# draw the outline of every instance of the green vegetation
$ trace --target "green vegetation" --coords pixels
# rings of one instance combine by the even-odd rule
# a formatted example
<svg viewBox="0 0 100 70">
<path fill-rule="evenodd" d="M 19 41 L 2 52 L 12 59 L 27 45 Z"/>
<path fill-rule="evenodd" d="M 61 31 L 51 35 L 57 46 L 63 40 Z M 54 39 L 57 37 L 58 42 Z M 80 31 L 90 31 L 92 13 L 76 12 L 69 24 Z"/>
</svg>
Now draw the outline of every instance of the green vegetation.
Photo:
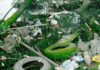
<svg viewBox="0 0 100 70">
<path fill-rule="evenodd" d="M 75 34 L 71 35 L 72 36 L 64 37 L 64 38 L 60 40 L 56 43 L 53 45 L 52 45 L 46 49 L 45 48 L 45 53 L 49 58 L 59 60 L 63 59 L 67 59 L 71 57 L 73 55 L 75 55 L 76 50 L 77 52 L 77 47 L 74 45 L 70 43 L 78 36 L 78 33 Z"/>
<path fill-rule="evenodd" d="M 59 4 L 59 2 L 58 1 L 55 5 L 54 3 L 52 4 L 51 0 L 49 4 L 49 0 L 38 0 L 40 1 L 32 0 L 25 0 L 25 3 L 23 3 L 22 7 L 18 8 L 18 10 L 10 17 L 6 20 L 1 23 L 0 26 L 0 38 L 2 38 L 6 37 L 3 35 L 6 34 L 7 36 L 7 32 L 12 25 L 12 28 L 14 23 L 17 25 L 16 28 L 21 27 L 27 25 L 32 25 L 28 22 L 31 21 L 33 26 L 36 22 L 37 18 L 39 18 L 42 24 L 46 24 L 43 26 L 38 26 L 40 27 L 42 32 L 42 36 L 41 37 L 37 36 L 38 37 L 33 37 L 33 40 L 29 41 L 31 42 L 28 42 L 23 39 L 25 42 L 34 48 L 35 47 L 37 47 L 44 55 L 58 63 L 63 63 L 60 61 L 63 61 L 69 58 L 77 53 L 77 46 L 75 45 L 70 45 L 73 43 L 77 44 L 78 42 L 78 40 L 79 36 L 82 40 L 83 41 L 87 42 L 93 39 L 94 35 L 94 33 L 98 33 L 100 37 L 100 0 L 82 0 L 84 1 L 76 0 L 68 0 L 68 3 L 64 3 L 63 5 Z M 36 56 L 36 54 L 35 54 L 29 50 L 28 50 L 21 45 L 17 46 L 15 46 L 12 53 L 8 53 L 0 49 L 0 56 L 5 56 L 8 58 L 15 58 L 13 59 L 9 59 L 5 61 L 0 61 L 0 70 L 13 70 L 13 67 L 16 62 L 21 59 L 24 58 L 25 55 L 32 56 Z M 41 12 L 49 9 L 51 9 L 48 11 L 55 13 L 61 12 L 64 11 L 68 11 L 72 13 L 62 14 L 60 14 L 54 15 L 52 19 L 54 19 L 57 21 L 58 27 L 52 26 L 49 19 L 52 14 L 45 13 L 41 14 Z M 83 70 L 85 66 L 89 70 L 97 70 L 99 64 L 95 63 L 92 64 L 94 65 L 88 66 L 83 62 L 84 63 L 79 63 L 79 68 L 75 70 Z M 73 37 L 69 38 L 65 38 L 64 42 L 62 44 L 59 42 L 62 37 L 63 36 L 76 33 L 78 32 L 80 33 L 79 35 L 77 34 Z M 21 21 L 19 22 L 15 21 L 21 16 Z M 40 9 L 39 14 L 36 15 L 32 14 L 33 12 L 38 13 L 38 9 L 39 11 Z M 46 9 L 45 6 L 46 2 L 48 7 Z M 2 39 L 0 41 L 0 46 L 2 43 Z M 56 4 L 58 5 L 56 8 Z M 33 29 L 34 31 L 36 30 L 34 29 Z M 30 11 L 32 12 L 31 14 Z M 31 33 L 30 35 L 32 35 Z M 39 15 L 40 14 L 42 15 Z M 73 21 L 74 20 L 76 21 Z"/>
</svg>

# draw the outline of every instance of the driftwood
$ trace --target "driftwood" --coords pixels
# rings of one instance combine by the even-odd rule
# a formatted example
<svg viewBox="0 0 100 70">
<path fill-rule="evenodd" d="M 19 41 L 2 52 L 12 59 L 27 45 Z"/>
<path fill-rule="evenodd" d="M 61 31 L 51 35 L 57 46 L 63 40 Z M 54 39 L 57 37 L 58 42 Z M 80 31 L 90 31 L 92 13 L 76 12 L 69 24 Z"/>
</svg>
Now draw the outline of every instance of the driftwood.
<svg viewBox="0 0 100 70">
<path fill-rule="evenodd" d="M 25 43 L 21 41 L 21 45 L 22 45 L 26 48 L 30 50 L 39 56 L 43 58 L 49 62 L 53 65 L 57 67 L 58 66 L 60 65 L 58 64 L 46 57 L 41 53 L 37 51 L 36 50 Z"/>
</svg>

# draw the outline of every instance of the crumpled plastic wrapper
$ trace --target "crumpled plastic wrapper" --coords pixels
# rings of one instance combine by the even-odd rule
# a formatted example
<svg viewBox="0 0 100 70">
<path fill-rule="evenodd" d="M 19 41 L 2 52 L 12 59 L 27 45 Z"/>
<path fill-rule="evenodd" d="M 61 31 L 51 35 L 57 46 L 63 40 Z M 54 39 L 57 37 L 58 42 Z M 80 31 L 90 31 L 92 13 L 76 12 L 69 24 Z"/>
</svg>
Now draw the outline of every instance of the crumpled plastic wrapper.
<svg viewBox="0 0 100 70">
<path fill-rule="evenodd" d="M 77 61 L 71 60 L 67 60 L 61 64 L 61 66 L 54 68 L 57 70 L 74 70 L 79 67 L 78 63 L 75 62 Z"/>
<path fill-rule="evenodd" d="M 64 69 L 65 70 L 74 70 L 74 69 L 79 67 L 78 63 L 77 63 L 74 61 L 69 60 L 65 61 L 62 65 L 62 66 Z"/>
</svg>

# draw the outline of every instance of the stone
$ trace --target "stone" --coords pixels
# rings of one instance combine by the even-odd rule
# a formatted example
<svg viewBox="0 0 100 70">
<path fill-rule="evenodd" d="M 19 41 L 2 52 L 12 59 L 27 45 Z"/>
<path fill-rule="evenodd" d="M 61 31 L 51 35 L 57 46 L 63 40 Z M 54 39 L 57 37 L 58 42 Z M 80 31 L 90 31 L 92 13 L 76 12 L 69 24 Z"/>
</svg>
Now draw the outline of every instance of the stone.
<svg viewBox="0 0 100 70">
<path fill-rule="evenodd" d="M 14 37 L 13 35 L 9 35 L 4 39 L 4 43 L 0 46 L 0 48 L 6 51 L 7 53 L 11 53 L 13 48 L 18 44 L 18 40 L 17 42 L 18 38 L 17 40 L 18 37 Z"/>
<path fill-rule="evenodd" d="M 82 53 L 84 54 L 83 55 L 84 61 L 87 65 L 91 65 L 92 62 L 91 57 L 87 51 L 86 51 Z"/>
<path fill-rule="evenodd" d="M 78 45 L 79 50 L 83 52 L 85 51 L 89 51 L 89 48 L 87 43 L 83 42 L 79 42 Z"/>
</svg>

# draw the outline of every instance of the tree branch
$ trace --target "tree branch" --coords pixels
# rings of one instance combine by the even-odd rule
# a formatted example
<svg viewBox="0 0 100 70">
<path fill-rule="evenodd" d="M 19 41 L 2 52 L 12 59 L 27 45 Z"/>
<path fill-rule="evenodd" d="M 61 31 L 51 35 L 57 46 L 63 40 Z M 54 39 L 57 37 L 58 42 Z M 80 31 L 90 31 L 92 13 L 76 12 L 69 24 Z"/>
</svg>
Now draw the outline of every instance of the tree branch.
<svg viewBox="0 0 100 70">
<path fill-rule="evenodd" d="M 30 50 L 39 56 L 40 56 L 49 62 L 53 65 L 57 67 L 58 66 L 60 66 L 58 64 L 44 56 L 43 54 L 38 52 L 33 48 L 21 41 L 21 45 L 22 45 L 26 48 Z"/>
</svg>

